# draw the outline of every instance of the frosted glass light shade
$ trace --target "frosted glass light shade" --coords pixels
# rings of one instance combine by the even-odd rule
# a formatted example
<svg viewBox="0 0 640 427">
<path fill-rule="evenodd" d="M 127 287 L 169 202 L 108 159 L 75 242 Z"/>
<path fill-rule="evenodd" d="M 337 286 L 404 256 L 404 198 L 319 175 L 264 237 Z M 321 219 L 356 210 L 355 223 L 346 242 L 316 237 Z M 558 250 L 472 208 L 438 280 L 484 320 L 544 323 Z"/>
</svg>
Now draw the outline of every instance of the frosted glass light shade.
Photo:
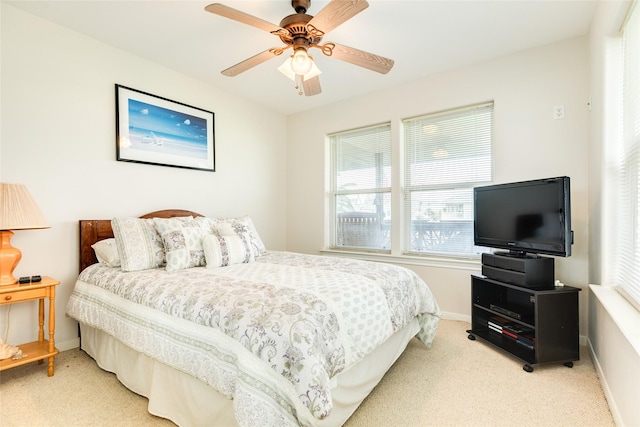
<svg viewBox="0 0 640 427">
<path fill-rule="evenodd" d="M 296 73 L 292 69 L 291 65 L 292 61 L 292 57 L 288 57 L 282 65 L 278 67 L 279 71 L 291 80 L 296 81 Z M 302 75 L 303 80 L 307 80 L 316 76 L 322 73 L 321 72 L 311 57 L 310 56 L 311 62 L 311 68 L 306 74 Z"/>
</svg>

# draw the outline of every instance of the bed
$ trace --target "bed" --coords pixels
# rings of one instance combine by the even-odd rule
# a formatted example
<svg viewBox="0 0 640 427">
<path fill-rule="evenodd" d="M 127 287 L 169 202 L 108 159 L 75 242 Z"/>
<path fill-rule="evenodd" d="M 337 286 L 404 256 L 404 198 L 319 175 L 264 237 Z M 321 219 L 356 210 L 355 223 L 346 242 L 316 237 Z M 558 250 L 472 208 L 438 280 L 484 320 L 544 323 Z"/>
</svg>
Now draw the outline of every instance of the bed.
<svg viewBox="0 0 640 427">
<path fill-rule="evenodd" d="M 430 347 L 441 313 L 427 285 L 411 270 L 387 264 L 341 258 L 266 250 L 249 217 L 212 219 L 194 212 L 174 209 L 154 212 L 141 217 L 80 221 L 80 273 L 67 306 L 67 314 L 79 322 L 81 346 L 103 369 L 114 373 L 127 388 L 149 399 L 148 411 L 182 426 L 338 426 L 343 425 L 415 337 Z M 124 242 L 142 251 L 132 251 Z"/>
</svg>

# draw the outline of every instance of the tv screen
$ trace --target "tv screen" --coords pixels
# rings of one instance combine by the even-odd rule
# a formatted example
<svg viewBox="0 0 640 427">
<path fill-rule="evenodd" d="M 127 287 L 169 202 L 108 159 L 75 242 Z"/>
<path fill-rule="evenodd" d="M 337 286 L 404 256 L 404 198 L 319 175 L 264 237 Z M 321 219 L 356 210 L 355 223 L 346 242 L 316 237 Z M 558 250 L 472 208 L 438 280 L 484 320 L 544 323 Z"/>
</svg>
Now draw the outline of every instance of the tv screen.
<svg viewBox="0 0 640 427">
<path fill-rule="evenodd" d="M 567 257 L 571 255 L 572 238 L 570 204 L 570 177 L 565 177 L 552 178 L 479 187 L 474 188 L 474 244 L 479 246 L 506 249 L 514 255 L 539 254 Z"/>
</svg>

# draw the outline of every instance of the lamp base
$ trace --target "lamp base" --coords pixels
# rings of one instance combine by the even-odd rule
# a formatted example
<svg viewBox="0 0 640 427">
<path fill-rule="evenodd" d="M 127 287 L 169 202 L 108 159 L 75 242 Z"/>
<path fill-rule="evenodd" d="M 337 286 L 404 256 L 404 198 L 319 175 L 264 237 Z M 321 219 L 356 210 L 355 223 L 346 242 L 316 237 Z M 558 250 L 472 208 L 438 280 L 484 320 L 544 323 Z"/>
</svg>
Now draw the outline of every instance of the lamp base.
<svg viewBox="0 0 640 427">
<path fill-rule="evenodd" d="M 21 259 L 22 255 L 20 250 L 12 246 L 10 240 L 14 233 L 8 230 L 0 230 L 0 286 L 12 285 L 18 282 L 13 275 L 13 271 Z"/>
</svg>

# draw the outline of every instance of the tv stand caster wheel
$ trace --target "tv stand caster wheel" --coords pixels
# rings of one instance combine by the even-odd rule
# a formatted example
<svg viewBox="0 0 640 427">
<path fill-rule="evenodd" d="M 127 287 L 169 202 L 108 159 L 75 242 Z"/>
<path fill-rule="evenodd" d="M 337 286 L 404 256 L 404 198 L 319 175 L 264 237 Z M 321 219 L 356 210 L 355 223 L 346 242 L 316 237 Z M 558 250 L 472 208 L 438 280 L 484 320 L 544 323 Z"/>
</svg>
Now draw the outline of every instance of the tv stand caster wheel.
<svg viewBox="0 0 640 427">
<path fill-rule="evenodd" d="M 563 364 L 565 365 L 565 366 L 569 368 L 572 368 L 574 366 L 573 362 L 567 362 Z"/>
<path fill-rule="evenodd" d="M 530 366 L 530 365 L 527 364 L 523 365 L 523 370 L 529 373 L 533 372 L 534 369 Z"/>
<path fill-rule="evenodd" d="M 474 341 L 472 340 L 476 340 L 476 339 L 475 335 L 471 334 L 469 334 L 468 337 L 468 339 Z"/>
</svg>

